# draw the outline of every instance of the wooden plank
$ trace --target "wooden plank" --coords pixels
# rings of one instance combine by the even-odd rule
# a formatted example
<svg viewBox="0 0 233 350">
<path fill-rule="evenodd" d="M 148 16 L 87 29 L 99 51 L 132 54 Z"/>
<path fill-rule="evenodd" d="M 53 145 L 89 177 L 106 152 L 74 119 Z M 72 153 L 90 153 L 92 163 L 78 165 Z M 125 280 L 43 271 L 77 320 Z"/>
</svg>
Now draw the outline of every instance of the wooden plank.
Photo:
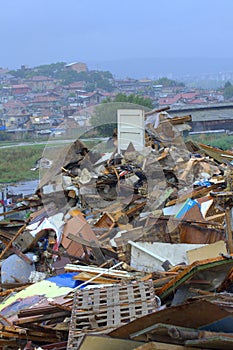
<svg viewBox="0 0 233 350">
<path fill-rule="evenodd" d="M 96 335 L 85 335 L 81 340 L 81 344 L 77 345 L 73 343 L 71 343 L 67 346 L 67 350 L 72 350 L 76 349 L 83 350 L 110 350 L 108 349 L 115 350 L 132 350 L 134 349 L 142 343 L 130 340 L 114 339 L 106 336 Z"/>
<path fill-rule="evenodd" d="M 37 307 L 29 309 L 24 309 L 19 311 L 17 315 L 19 319 L 20 318 L 27 317 L 44 314 L 47 313 L 58 311 L 60 311 L 60 309 L 56 306 L 44 306 L 42 307 Z"/>
<path fill-rule="evenodd" d="M 9 249 L 12 245 L 12 244 L 16 239 L 24 230 L 26 228 L 26 224 L 22 226 L 11 240 L 4 249 L 1 253 L 0 256 L 0 261 L 4 256 L 5 254 Z"/>
<path fill-rule="evenodd" d="M 132 277 L 133 276 L 126 271 L 122 270 L 115 270 L 114 268 L 119 266 L 123 263 L 122 262 L 115 265 L 110 268 L 109 269 L 90 266 L 86 266 L 69 264 L 65 265 L 65 270 L 68 271 L 89 272 L 94 274 L 97 275 L 101 274 L 101 276 L 117 278 L 123 278 L 127 279 L 127 278 L 131 279 Z"/>
<path fill-rule="evenodd" d="M 166 207 L 178 203 L 182 202 L 190 198 L 193 198 L 202 197 L 206 195 L 213 190 L 217 188 L 218 188 L 218 184 L 213 184 L 211 186 L 199 189 L 195 189 L 191 192 L 170 201 L 166 204 Z"/>
<path fill-rule="evenodd" d="M 225 211 L 226 226 L 226 230 L 228 245 L 229 253 L 232 254 L 233 252 L 233 242 L 232 235 L 231 218 L 231 210 L 228 206 Z"/>
<path fill-rule="evenodd" d="M 150 313 L 157 309 L 154 290 L 152 281 L 147 282 L 139 282 L 132 284 L 123 285 L 118 284 L 111 287 L 101 288 L 90 290 L 81 290 L 75 294 L 71 318 L 69 338 L 69 342 L 75 343 L 76 340 L 84 330 L 87 331 L 96 331 L 103 332 L 117 327 L 122 324 L 129 322 L 142 315 Z"/>
<path fill-rule="evenodd" d="M 173 350 L 194 350 L 193 347 L 188 346 L 178 345 L 168 343 L 154 342 L 148 342 L 150 343 L 146 343 L 136 348 L 133 349 L 136 350 Z M 199 350 L 209 350 L 211 349 L 203 348 L 199 348 Z"/>
<path fill-rule="evenodd" d="M 121 281 L 121 279 L 113 277 L 109 278 L 103 277 L 96 277 L 93 281 L 92 279 L 92 283 L 103 284 L 107 284 L 120 283 Z M 94 277 L 95 275 L 95 274 L 84 272 L 82 272 L 75 276 L 74 277 L 75 280 L 83 281 L 87 281 Z"/>
<path fill-rule="evenodd" d="M 35 322 L 49 320 L 55 319 L 61 317 L 69 316 L 70 314 L 70 312 L 68 311 L 59 311 L 61 312 L 56 312 L 48 314 L 36 316 L 32 316 L 25 318 L 25 317 L 18 320 L 14 321 L 14 324 L 18 325 L 22 325 Z"/>
<path fill-rule="evenodd" d="M 73 241 L 81 244 L 84 246 L 90 247 L 91 248 L 94 255 L 98 264 L 101 264 L 106 261 L 98 243 L 94 241 L 88 241 L 83 238 L 82 237 L 81 233 L 80 232 L 80 236 L 76 236 L 71 233 L 68 233 L 67 238 Z"/>
</svg>

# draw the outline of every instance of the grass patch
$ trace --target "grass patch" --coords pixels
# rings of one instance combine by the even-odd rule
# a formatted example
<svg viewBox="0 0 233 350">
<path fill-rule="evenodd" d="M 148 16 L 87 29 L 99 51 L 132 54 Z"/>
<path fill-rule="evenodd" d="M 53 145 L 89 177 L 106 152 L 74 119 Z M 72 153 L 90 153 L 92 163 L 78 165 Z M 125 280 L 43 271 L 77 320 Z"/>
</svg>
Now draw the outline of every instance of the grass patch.
<svg viewBox="0 0 233 350">
<path fill-rule="evenodd" d="M 56 159 L 55 155 L 59 157 L 59 151 L 62 152 L 64 146 L 68 142 L 60 143 L 56 143 L 56 140 L 50 144 L 38 144 L 23 146 L 17 146 L 17 144 L 12 147 L 6 148 L 0 148 L 0 183 L 13 183 L 21 181 L 26 181 L 39 179 L 39 170 L 33 171 L 29 169 L 33 168 L 36 161 L 43 156 L 50 159 Z M 85 142 L 88 148 L 91 148 L 95 146 L 96 142 Z M 10 144 L 4 143 L 4 147 L 5 146 Z"/>
<path fill-rule="evenodd" d="M 38 171 L 33 171 L 29 170 L 34 166 L 34 163 L 43 155 L 44 145 L 36 145 L 34 146 L 27 146 L 17 147 L 17 146 L 10 148 L 4 148 L 0 149 L 0 182 L 5 183 L 16 182 L 20 181 L 38 179 L 39 173 Z"/>
<path fill-rule="evenodd" d="M 190 139 L 196 142 L 201 143 L 215 147 L 222 148 L 220 149 L 227 150 L 232 150 L 233 146 L 233 135 L 217 135 L 211 134 L 213 135 L 193 135 L 188 137 L 188 139 Z"/>
</svg>

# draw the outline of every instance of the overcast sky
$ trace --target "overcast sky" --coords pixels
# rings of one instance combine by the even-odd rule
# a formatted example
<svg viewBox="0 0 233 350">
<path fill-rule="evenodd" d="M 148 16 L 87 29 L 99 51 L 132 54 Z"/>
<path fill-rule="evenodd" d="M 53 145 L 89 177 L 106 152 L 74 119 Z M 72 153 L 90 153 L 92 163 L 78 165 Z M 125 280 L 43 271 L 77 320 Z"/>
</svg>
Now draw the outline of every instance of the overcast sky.
<svg viewBox="0 0 233 350">
<path fill-rule="evenodd" d="M 233 55 L 232 35 L 233 31 L 233 0 L 76 0 L 0 0 L 0 67 L 7 67 L 11 69 L 19 68 L 23 63 L 32 67 L 37 65 L 63 61 L 69 63 L 76 61 L 88 62 L 94 68 L 106 68 L 106 62 L 127 60 L 129 64 L 135 60 L 159 58 L 169 59 L 178 58 L 207 58 L 211 60 L 232 59 Z"/>
</svg>

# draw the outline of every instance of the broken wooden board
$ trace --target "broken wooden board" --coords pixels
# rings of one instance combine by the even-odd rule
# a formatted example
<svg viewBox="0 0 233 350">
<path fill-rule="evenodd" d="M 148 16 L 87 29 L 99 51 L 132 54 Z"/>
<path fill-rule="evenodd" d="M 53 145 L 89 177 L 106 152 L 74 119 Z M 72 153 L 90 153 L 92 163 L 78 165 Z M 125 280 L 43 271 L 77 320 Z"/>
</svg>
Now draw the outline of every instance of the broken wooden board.
<svg viewBox="0 0 233 350">
<path fill-rule="evenodd" d="M 220 306 L 205 300 L 198 300 L 186 303 L 181 305 L 173 306 L 155 312 L 142 317 L 138 319 L 120 327 L 110 332 L 109 335 L 113 337 L 122 338 L 126 339 L 131 337 L 129 335 L 138 332 L 146 328 L 158 323 L 172 324 L 176 326 L 182 326 L 184 325 L 189 328 L 197 328 L 215 321 L 215 320 L 229 316 L 232 313 L 227 311 L 222 307 Z"/>
<path fill-rule="evenodd" d="M 158 302 L 155 296 L 152 280 L 148 282 L 140 282 L 129 284 L 118 284 L 111 287 L 102 288 L 98 288 L 87 290 L 78 291 L 75 293 L 71 318 L 69 337 L 68 344 L 75 344 L 83 333 L 92 332 L 105 333 L 121 325 L 136 319 L 143 315 L 146 315 L 158 309 Z"/>
<path fill-rule="evenodd" d="M 85 251 L 84 247 L 83 242 L 90 242 L 90 245 L 96 249 L 96 257 L 99 263 L 103 263 L 105 260 L 101 254 L 99 250 L 99 243 L 97 238 L 91 227 L 85 219 L 81 214 L 80 214 L 71 218 L 64 227 L 62 239 L 61 243 L 66 250 L 69 255 L 74 256 L 78 258 L 82 256 Z M 77 237 L 76 241 L 73 240 L 73 236 Z M 78 240 L 80 240 L 80 244 Z"/>
<path fill-rule="evenodd" d="M 83 336 L 77 348 L 75 343 L 74 345 L 73 343 L 68 345 L 67 350 L 73 350 L 74 348 L 77 350 L 110 350 L 108 349 L 115 350 L 132 350 L 143 344 L 141 342 L 130 340 L 112 338 L 110 337 L 98 335 L 88 335 L 88 334 Z"/>
<path fill-rule="evenodd" d="M 145 344 L 140 346 L 137 348 L 134 349 L 137 350 L 174 350 L 193 350 L 193 347 L 188 346 L 184 345 L 176 345 L 168 343 L 154 342 L 148 342 L 150 343 L 145 343 Z M 200 347 L 199 350 L 211 350 L 209 349 Z"/>
<path fill-rule="evenodd" d="M 174 293 L 177 288 L 183 284 L 189 282 L 190 287 L 194 284 L 197 289 L 200 283 L 202 289 L 210 291 L 216 290 L 222 284 L 229 272 L 233 267 L 233 261 L 230 255 L 230 258 L 221 257 L 212 259 L 208 259 L 195 262 L 187 267 L 179 274 L 157 291 L 157 295 L 164 301 L 170 294 Z"/>
<path fill-rule="evenodd" d="M 226 243 L 222 240 L 211 244 L 189 250 L 186 252 L 188 260 L 188 264 L 191 264 L 196 261 L 214 258 L 219 257 L 220 254 L 226 254 L 227 256 L 228 251 L 227 253 Z"/>
</svg>

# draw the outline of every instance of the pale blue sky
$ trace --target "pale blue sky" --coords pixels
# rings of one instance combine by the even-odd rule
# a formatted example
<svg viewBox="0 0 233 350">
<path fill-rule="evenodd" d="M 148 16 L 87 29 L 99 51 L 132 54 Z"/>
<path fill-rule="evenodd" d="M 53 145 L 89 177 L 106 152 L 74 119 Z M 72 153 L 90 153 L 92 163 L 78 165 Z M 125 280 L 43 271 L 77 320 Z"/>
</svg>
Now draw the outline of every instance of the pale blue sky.
<svg viewBox="0 0 233 350">
<path fill-rule="evenodd" d="M 118 61 L 118 70 L 121 60 L 127 60 L 129 67 L 134 60 L 143 59 L 163 58 L 171 61 L 174 58 L 193 59 L 203 57 L 214 61 L 224 59 L 233 60 L 233 47 L 232 43 L 233 25 L 233 0 L 93 0 L 0 0 L 0 41 L 1 45 L 0 58 L 0 67 L 19 68 L 23 63 L 31 66 L 62 61 L 69 63 L 75 61 L 85 61 L 94 68 L 108 68 L 108 62 Z"/>
</svg>

